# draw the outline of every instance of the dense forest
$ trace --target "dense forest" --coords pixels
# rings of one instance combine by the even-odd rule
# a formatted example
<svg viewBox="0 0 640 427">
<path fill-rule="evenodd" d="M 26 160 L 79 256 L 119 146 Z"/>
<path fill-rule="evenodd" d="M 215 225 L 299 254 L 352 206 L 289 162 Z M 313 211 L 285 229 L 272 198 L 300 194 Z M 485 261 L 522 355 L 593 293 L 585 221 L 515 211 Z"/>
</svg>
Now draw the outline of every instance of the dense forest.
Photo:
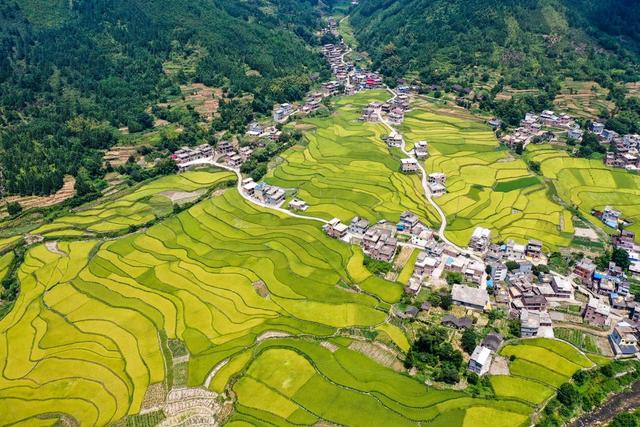
<svg viewBox="0 0 640 427">
<path fill-rule="evenodd" d="M 597 1 L 591 0 L 477 0 L 472 2 L 461 0 L 371 0 L 360 4 L 353 12 L 351 20 L 362 47 L 370 53 L 375 64 L 389 76 L 397 78 L 406 75 L 408 71 L 418 72 L 423 81 L 436 83 L 455 77 L 462 84 L 475 76 L 473 70 L 497 74 L 505 78 L 505 83 L 516 88 L 538 87 L 546 78 L 560 75 L 573 77 L 577 80 L 596 80 L 604 83 L 611 79 L 637 82 L 640 76 L 638 65 L 640 48 L 640 7 L 638 2 L 631 0 L 620 1 L 614 0 Z"/>
<path fill-rule="evenodd" d="M 316 0 L 277 0 L 250 2 L 212 0 L 170 1 L 150 0 L 75 0 L 17 1 L 0 1 L 0 161 L 4 191 L 15 194 L 49 194 L 61 187 L 64 174 L 83 174 L 97 179 L 104 173 L 100 150 L 112 146 L 118 139 L 116 128 L 127 126 L 132 133 L 152 126 L 153 120 L 147 112 L 150 106 L 179 94 L 178 82 L 186 76 L 167 76 L 162 65 L 173 55 L 185 56 L 197 50 L 200 56 L 192 80 L 224 88 L 231 97 L 250 94 L 254 111 L 267 112 L 273 103 L 299 98 L 309 88 L 311 75 L 327 72 L 322 57 L 312 45 L 316 43 L 314 32 L 320 24 Z"/>
<path fill-rule="evenodd" d="M 580 81 L 595 81 L 609 90 L 609 97 L 615 104 L 614 117 L 603 117 L 611 121 L 611 128 L 622 132 L 637 131 L 640 118 L 640 102 L 625 96 L 624 83 L 640 81 L 640 2 L 633 0 L 471 0 L 369 0 L 352 9 L 351 21 L 361 48 L 368 52 L 375 68 L 382 71 L 391 85 L 408 76 L 425 84 L 446 88 L 475 88 L 480 108 L 493 112 L 509 124 L 517 124 L 526 111 L 538 111 L 552 107 L 562 80 L 569 78 Z M 507 86 L 514 89 L 536 89 L 536 93 L 505 101 L 497 101 L 495 96 Z"/>
</svg>

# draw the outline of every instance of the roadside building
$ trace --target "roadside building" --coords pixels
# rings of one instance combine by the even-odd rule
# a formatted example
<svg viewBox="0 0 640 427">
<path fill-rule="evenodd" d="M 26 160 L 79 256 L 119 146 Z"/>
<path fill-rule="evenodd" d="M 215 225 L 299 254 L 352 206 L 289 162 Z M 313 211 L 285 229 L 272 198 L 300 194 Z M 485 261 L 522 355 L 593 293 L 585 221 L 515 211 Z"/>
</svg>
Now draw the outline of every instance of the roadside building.
<svg viewBox="0 0 640 427">
<path fill-rule="evenodd" d="M 438 266 L 440 263 L 439 259 L 428 255 L 426 252 L 421 252 L 418 256 L 414 265 L 414 275 L 423 276 L 430 276 Z"/>
<path fill-rule="evenodd" d="M 323 226 L 325 233 L 330 237 L 337 239 L 341 239 L 346 236 L 348 231 L 348 227 L 344 224 L 337 218 L 333 218 L 333 219 Z"/>
<path fill-rule="evenodd" d="M 401 171 L 404 173 L 413 173 L 417 171 L 418 169 L 418 163 L 416 159 L 412 158 L 405 158 L 401 159 Z"/>
<path fill-rule="evenodd" d="M 612 346 L 612 348 L 616 356 L 627 356 L 636 354 L 638 351 L 638 330 L 626 321 L 624 321 L 617 324 L 609 336 L 609 340 Z"/>
<path fill-rule="evenodd" d="M 491 241 L 491 230 L 486 228 L 480 227 L 476 227 L 472 235 L 468 246 L 475 251 L 482 253 L 486 252 Z"/>
<path fill-rule="evenodd" d="M 289 206 L 292 210 L 301 211 L 305 211 L 309 208 L 308 207 L 307 203 L 299 199 L 295 198 L 289 202 Z"/>
</svg>

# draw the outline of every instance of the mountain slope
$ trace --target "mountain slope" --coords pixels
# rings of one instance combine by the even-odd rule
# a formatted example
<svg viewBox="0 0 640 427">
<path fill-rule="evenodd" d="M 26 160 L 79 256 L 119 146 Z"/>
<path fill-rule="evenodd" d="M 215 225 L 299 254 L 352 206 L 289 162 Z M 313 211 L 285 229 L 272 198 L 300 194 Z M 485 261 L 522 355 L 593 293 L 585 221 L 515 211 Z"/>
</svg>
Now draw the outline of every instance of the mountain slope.
<svg viewBox="0 0 640 427">
<path fill-rule="evenodd" d="M 321 55 L 310 45 L 315 42 L 314 30 L 320 23 L 315 1 L 275 0 L 250 2 L 214 0 L 193 0 L 186 2 L 175 0 L 42 0 L 9 0 L 0 4 L 0 114 L 0 163 L 8 192 L 24 194 L 48 194 L 61 187 L 64 174 L 76 174 L 82 167 L 95 179 L 103 173 L 98 149 L 107 148 L 115 142 L 113 127 L 132 126 L 145 120 L 144 111 L 153 103 L 180 94 L 176 83 L 191 78 L 211 85 L 228 88 L 230 95 L 253 94 L 255 108 L 265 111 L 272 103 L 300 96 L 308 87 L 310 74 L 325 71 L 325 65 Z M 170 77 L 164 74 L 163 65 L 172 55 L 187 56 L 196 51 L 200 54 L 194 75 Z M 81 131 L 69 122 L 79 117 L 82 123 Z"/>
<path fill-rule="evenodd" d="M 470 0 L 371 0 L 361 2 L 352 13 L 351 21 L 361 46 L 368 51 L 377 66 L 390 77 L 397 78 L 416 71 L 425 82 L 456 80 L 462 83 L 470 83 L 488 73 L 495 73 L 505 78 L 505 83 L 517 88 L 538 87 L 547 77 L 570 76 L 579 79 L 594 79 L 605 82 L 612 78 L 629 81 L 638 79 L 638 54 L 640 43 L 638 36 L 638 3 L 631 0 L 620 1 L 566 0 Z"/>
</svg>

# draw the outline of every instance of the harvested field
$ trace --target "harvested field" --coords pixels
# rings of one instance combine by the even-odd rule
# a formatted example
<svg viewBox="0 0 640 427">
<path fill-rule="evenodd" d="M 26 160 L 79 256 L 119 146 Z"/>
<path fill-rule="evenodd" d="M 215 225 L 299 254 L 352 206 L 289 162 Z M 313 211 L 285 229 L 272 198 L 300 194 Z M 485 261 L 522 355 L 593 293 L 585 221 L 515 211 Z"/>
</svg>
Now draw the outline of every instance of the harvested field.
<svg viewBox="0 0 640 427">
<path fill-rule="evenodd" d="M 52 195 L 48 196 L 10 196 L 2 199 L 2 204 L 0 204 L 0 216 L 7 216 L 6 207 L 7 204 L 13 202 L 18 202 L 22 207 L 24 211 L 31 208 L 38 208 L 56 205 L 57 204 L 69 199 L 75 195 L 75 178 L 67 174 L 64 178 L 64 182 L 62 188 Z"/>
<path fill-rule="evenodd" d="M 615 106 L 613 102 L 606 99 L 609 91 L 593 81 L 575 81 L 568 79 L 561 83 L 561 91 L 555 98 L 554 103 L 558 109 L 571 115 L 578 118 L 592 119 L 597 119 L 602 111 L 612 111 Z"/>
</svg>

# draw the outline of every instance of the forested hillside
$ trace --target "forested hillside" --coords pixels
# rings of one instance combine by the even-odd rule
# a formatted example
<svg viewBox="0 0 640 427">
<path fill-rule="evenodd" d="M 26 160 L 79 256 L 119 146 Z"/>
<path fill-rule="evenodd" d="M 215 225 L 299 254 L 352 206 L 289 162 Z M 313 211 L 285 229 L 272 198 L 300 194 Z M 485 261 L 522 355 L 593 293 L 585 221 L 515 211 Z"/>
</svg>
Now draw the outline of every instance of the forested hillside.
<svg viewBox="0 0 640 427">
<path fill-rule="evenodd" d="M 635 81 L 639 79 L 638 56 L 640 45 L 640 7 L 638 2 L 631 0 L 616 1 L 572 0 L 477 0 L 473 1 L 455 0 L 370 0 L 361 2 L 353 12 L 351 20 L 361 46 L 369 52 L 375 62 L 389 77 L 398 78 L 410 71 L 417 72 L 423 81 L 438 83 L 452 78 L 459 80 L 461 84 L 472 83 L 474 79 L 488 80 L 493 72 L 504 78 L 506 84 L 516 88 L 543 87 L 551 77 L 569 76 L 579 80 L 596 80 L 603 83 L 613 80 Z"/>
<path fill-rule="evenodd" d="M 301 96 L 308 87 L 310 74 L 324 71 L 324 61 L 311 45 L 316 43 L 314 32 L 320 23 L 315 1 L 279 0 L 252 2 L 233 2 L 218 0 L 167 1 L 153 0 L 76 0 L 16 1 L 0 2 L 0 154 L 5 190 L 10 193 L 29 194 L 48 194 L 60 187 L 63 175 L 83 173 L 94 180 L 103 173 L 99 149 L 111 146 L 116 140 L 115 128 L 126 126 L 132 131 L 148 127 L 152 121 L 145 111 L 151 104 L 178 94 L 177 82 L 189 78 L 209 85 L 227 88 L 230 96 L 252 93 L 254 110 L 267 111 L 273 102 L 294 99 Z M 163 64 L 173 55 L 188 56 L 194 52 L 199 53 L 194 75 L 178 74 L 170 78 L 163 70 Z"/>
</svg>

